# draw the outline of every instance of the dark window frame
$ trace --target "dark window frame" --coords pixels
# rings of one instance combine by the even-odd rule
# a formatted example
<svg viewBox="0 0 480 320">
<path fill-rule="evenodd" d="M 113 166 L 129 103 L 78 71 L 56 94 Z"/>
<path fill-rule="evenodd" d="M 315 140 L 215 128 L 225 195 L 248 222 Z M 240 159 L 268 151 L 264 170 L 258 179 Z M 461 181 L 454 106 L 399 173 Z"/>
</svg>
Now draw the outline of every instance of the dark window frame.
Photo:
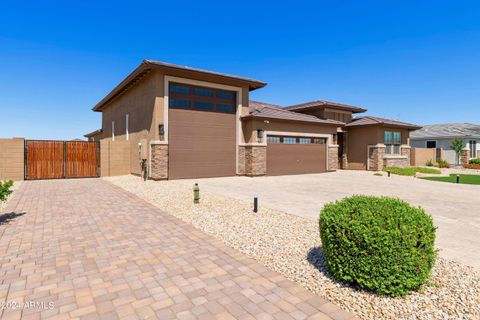
<svg viewBox="0 0 480 320">
<path fill-rule="evenodd" d="M 228 114 L 235 114 L 237 111 L 237 92 L 209 87 L 193 85 L 175 82 L 170 82 L 168 90 L 169 98 L 168 107 L 173 109 L 188 110 L 223 113 Z M 190 107 L 188 108 L 177 107 L 172 103 L 173 99 L 190 100 Z M 198 109 L 194 106 L 198 103 L 211 103 L 213 107 L 211 110 Z M 188 93 L 180 93 L 172 90 L 173 86 L 178 86 L 189 87 Z M 213 94 L 210 96 L 197 95 L 198 90 L 195 89 L 210 90 Z M 217 98 L 217 93 L 231 93 L 233 99 L 221 98 Z M 231 109 L 223 108 L 223 106 L 231 106 Z"/>
<path fill-rule="evenodd" d="M 427 140 L 426 143 L 426 148 L 435 148 L 436 150 L 437 146 L 437 141 L 435 140 Z M 434 145 L 433 147 L 428 145 L 430 144 L 428 143 L 433 143 Z"/>
</svg>

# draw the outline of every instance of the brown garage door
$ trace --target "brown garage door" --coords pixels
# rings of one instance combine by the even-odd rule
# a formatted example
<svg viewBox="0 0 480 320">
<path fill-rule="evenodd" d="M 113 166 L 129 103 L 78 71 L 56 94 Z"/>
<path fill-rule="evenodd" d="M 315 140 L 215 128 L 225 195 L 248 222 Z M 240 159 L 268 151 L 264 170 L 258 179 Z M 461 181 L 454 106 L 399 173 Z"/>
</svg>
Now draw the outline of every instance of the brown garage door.
<svg viewBox="0 0 480 320">
<path fill-rule="evenodd" d="M 171 83 L 169 98 L 169 179 L 193 178 L 227 176 L 232 176 L 236 174 L 236 133 L 235 106 L 236 96 L 235 92 Z"/>
<path fill-rule="evenodd" d="M 326 172 L 326 139 L 322 138 L 296 137 L 268 136 L 267 153 L 267 175 L 286 175 L 295 174 L 318 173 Z"/>
</svg>

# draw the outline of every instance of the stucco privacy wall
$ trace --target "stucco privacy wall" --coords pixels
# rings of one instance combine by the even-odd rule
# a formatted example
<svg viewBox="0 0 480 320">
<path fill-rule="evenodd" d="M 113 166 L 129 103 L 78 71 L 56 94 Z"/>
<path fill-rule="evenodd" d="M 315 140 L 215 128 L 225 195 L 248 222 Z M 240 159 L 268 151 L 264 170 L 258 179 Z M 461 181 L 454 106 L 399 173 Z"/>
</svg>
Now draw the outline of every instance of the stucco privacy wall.
<svg viewBox="0 0 480 320">
<path fill-rule="evenodd" d="M 24 138 L 8 138 L 4 139 L 0 139 L 0 181 L 7 180 L 12 180 L 17 181 L 24 180 Z"/>
<path fill-rule="evenodd" d="M 129 141 L 124 140 L 116 141 L 118 140 L 113 141 L 104 139 L 100 141 L 100 147 L 101 153 L 100 157 L 101 167 L 101 176 L 111 176 L 126 175 L 131 173 L 131 164 L 130 162 L 131 146 Z"/>
<path fill-rule="evenodd" d="M 413 166 L 425 166 L 428 161 L 436 162 L 436 149 L 434 148 L 411 148 L 410 159 L 410 164 Z"/>
</svg>

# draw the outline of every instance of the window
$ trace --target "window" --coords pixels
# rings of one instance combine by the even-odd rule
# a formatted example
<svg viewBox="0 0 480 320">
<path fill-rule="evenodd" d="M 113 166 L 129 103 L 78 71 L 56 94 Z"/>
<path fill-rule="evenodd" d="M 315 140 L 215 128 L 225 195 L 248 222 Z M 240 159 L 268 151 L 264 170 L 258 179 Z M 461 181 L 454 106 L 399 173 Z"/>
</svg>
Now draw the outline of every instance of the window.
<svg viewBox="0 0 480 320">
<path fill-rule="evenodd" d="M 217 90 L 216 95 L 216 97 L 222 99 L 233 100 L 234 98 L 234 92 L 229 91 Z"/>
<path fill-rule="evenodd" d="M 194 108 L 198 110 L 209 111 L 213 111 L 213 104 L 208 102 L 196 101 L 195 102 Z"/>
<path fill-rule="evenodd" d="M 236 109 L 236 91 L 229 91 L 206 87 L 194 86 L 186 84 L 176 83 L 169 83 L 169 107 L 176 109 L 184 109 L 213 112 L 230 113 L 235 113 Z"/>
<path fill-rule="evenodd" d="M 195 88 L 195 95 L 199 96 L 210 97 L 212 96 L 212 90 L 208 88 L 196 87 Z"/>
<path fill-rule="evenodd" d="M 385 131 L 384 141 L 386 148 L 385 153 L 388 155 L 400 155 L 401 151 L 401 133 L 399 132 Z"/>
<path fill-rule="evenodd" d="M 116 140 L 115 139 L 115 123 L 116 122 L 112 121 L 112 141 Z"/>
<path fill-rule="evenodd" d="M 267 143 L 281 143 L 281 137 L 275 136 L 267 136 Z"/>
<path fill-rule="evenodd" d="M 234 106 L 229 104 L 216 104 L 216 111 L 221 112 L 231 113 L 234 112 Z"/>
<path fill-rule="evenodd" d="M 469 140 L 470 152 L 470 158 L 476 158 L 477 156 L 477 141 L 475 140 L 471 140 L 470 142 Z"/>
<path fill-rule="evenodd" d="M 189 94 L 190 92 L 190 87 L 187 85 L 183 85 L 174 83 L 170 83 L 170 92 L 182 94 Z"/>
<path fill-rule="evenodd" d="M 313 143 L 316 144 L 326 144 L 326 138 L 313 138 Z"/>
<path fill-rule="evenodd" d="M 283 143 L 288 144 L 296 144 L 296 141 L 297 139 L 293 137 L 283 137 Z"/>
<path fill-rule="evenodd" d="M 171 98 L 173 99 L 169 99 L 169 107 L 179 109 L 190 109 L 190 100 L 185 99 Z"/>
<path fill-rule="evenodd" d="M 126 124 L 125 122 L 126 126 L 126 140 L 129 140 L 129 114 L 126 114 Z"/>
<path fill-rule="evenodd" d="M 436 141 L 426 141 L 426 148 L 436 148 Z"/>
<path fill-rule="evenodd" d="M 299 138 L 299 143 L 302 144 L 310 144 L 311 142 L 311 138 Z"/>
</svg>

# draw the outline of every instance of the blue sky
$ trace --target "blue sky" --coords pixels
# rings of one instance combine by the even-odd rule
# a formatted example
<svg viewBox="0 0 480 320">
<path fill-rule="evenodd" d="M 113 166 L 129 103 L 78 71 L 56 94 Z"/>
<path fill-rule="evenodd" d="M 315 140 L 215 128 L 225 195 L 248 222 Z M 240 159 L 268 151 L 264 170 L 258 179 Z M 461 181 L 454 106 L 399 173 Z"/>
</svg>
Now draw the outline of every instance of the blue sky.
<svg viewBox="0 0 480 320">
<path fill-rule="evenodd" d="M 293 104 L 315 99 L 323 99 L 363 106 L 372 114 L 422 124 L 449 122 L 480 122 L 480 1 L 295 1 L 284 4 L 278 1 L 171 1 L 101 2 L 77 1 L 67 6 L 64 1 L 11 2 L 1 4 L 0 14 L 0 137 L 21 136 L 40 139 L 68 139 L 77 138 L 100 127 L 100 115 L 90 109 L 144 59 L 152 59 L 255 78 L 267 82 L 269 86 L 251 93 L 253 99 L 284 105 Z"/>
</svg>

